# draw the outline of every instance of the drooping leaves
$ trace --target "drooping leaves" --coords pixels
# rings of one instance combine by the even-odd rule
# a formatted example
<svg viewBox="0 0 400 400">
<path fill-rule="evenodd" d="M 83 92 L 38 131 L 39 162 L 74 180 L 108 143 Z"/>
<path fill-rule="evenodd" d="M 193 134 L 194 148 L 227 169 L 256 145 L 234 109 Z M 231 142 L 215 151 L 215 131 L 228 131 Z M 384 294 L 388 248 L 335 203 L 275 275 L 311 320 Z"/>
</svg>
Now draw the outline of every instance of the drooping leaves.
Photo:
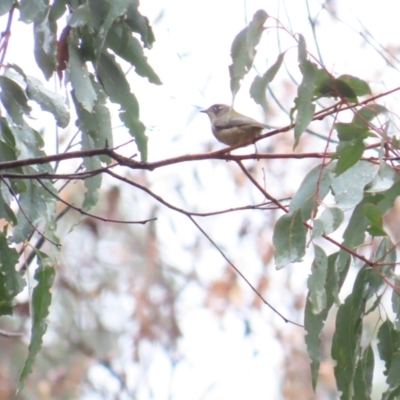
<svg viewBox="0 0 400 400">
<path fill-rule="evenodd" d="M 257 46 L 261 38 L 264 28 L 263 26 L 268 17 L 267 13 L 263 10 L 258 10 L 254 15 L 248 26 L 241 31 L 235 38 L 231 47 L 231 53 L 232 63 L 229 67 L 230 79 L 230 85 L 233 98 L 236 95 L 240 88 L 240 82 L 249 71 L 253 64 L 256 53 L 255 47 Z"/>
<path fill-rule="evenodd" d="M 283 268 L 289 264 L 295 262 L 301 262 L 305 253 L 307 229 L 304 225 L 301 216 L 301 212 L 298 210 L 284 215 L 278 220 L 275 226 L 273 238 L 273 243 L 275 250 L 275 260 L 276 268 L 279 269 Z"/>
<path fill-rule="evenodd" d="M 42 346 L 43 337 L 47 329 L 47 324 L 46 319 L 48 315 L 52 297 L 51 290 L 55 275 L 55 271 L 52 260 L 44 253 L 37 250 L 38 267 L 35 272 L 34 278 L 38 282 L 32 293 L 32 318 L 31 339 L 28 351 L 28 356 L 21 374 L 18 385 L 18 392 L 23 388 L 25 380 L 30 373 L 35 359 Z"/>
<path fill-rule="evenodd" d="M 25 281 L 22 277 L 21 273 L 16 270 L 17 263 L 19 258 L 18 253 L 15 248 L 11 248 L 7 239 L 4 233 L 0 233 L 0 315 L 12 315 L 13 302 L 16 295 L 21 292 L 25 285 Z"/>
<path fill-rule="evenodd" d="M 303 36 L 299 34 L 298 54 L 299 68 L 302 75 L 302 81 L 298 87 L 297 94 L 295 101 L 295 105 L 291 112 L 291 116 L 295 110 L 297 111 L 295 119 L 295 127 L 294 132 L 295 138 L 294 149 L 297 145 L 301 135 L 306 129 L 312 120 L 315 110 L 315 106 L 313 103 L 314 92 L 316 87 L 317 71 L 316 65 L 310 62 L 307 57 L 306 43 Z"/>
<path fill-rule="evenodd" d="M 268 104 L 266 96 L 266 91 L 270 82 L 274 79 L 282 64 L 284 57 L 285 53 L 281 53 L 276 61 L 261 77 L 257 76 L 254 80 L 250 88 L 250 96 L 254 99 L 257 104 L 260 104 L 265 112 L 268 110 Z"/>
</svg>

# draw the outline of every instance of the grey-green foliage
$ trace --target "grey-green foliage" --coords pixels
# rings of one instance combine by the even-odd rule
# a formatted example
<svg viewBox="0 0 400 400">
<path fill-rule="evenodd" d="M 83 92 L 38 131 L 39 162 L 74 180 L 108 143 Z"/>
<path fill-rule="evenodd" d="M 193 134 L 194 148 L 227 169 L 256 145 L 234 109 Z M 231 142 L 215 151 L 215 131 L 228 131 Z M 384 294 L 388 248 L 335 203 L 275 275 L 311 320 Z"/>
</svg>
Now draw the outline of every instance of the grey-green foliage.
<svg viewBox="0 0 400 400">
<path fill-rule="evenodd" d="M 384 141 L 389 123 L 384 124 L 388 110 L 379 104 L 358 105 L 362 97 L 372 93 L 368 83 L 359 78 L 345 74 L 335 77 L 309 55 L 304 37 L 297 33 L 298 65 L 301 78 L 290 114 L 294 127 L 294 143 L 296 147 L 311 123 L 316 117 L 317 101 L 333 99 L 352 109 L 354 116 L 350 122 L 336 122 L 333 127 L 338 141 L 335 154 L 326 155 L 324 162 L 312 169 L 300 184 L 290 203 L 276 223 L 273 236 L 276 269 L 280 269 L 313 256 L 308 284 L 308 291 L 304 320 L 307 350 L 311 360 L 312 386 L 316 389 L 321 358 L 320 351 L 321 340 L 320 336 L 329 312 L 335 304 L 338 308 L 331 354 L 336 363 L 335 370 L 336 384 L 342 400 L 359 399 L 370 399 L 376 356 L 385 361 L 388 389 L 383 395 L 383 399 L 397 399 L 400 392 L 399 280 L 394 273 L 397 259 L 395 239 L 391 239 L 383 220 L 385 213 L 393 208 L 395 199 L 400 195 L 400 182 L 397 157 L 386 163 L 383 157 L 392 153 L 397 155 L 398 139 Z M 233 63 L 230 68 L 232 94 L 236 95 L 240 87 L 239 81 L 250 71 L 257 50 L 246 46 L 246 37 L 257 19 L 258 12 L 248 26 L 235 39 L 232 46 Z M 374 352 L 372 346 L 365 346 L 361 341 L 365 316 L 380 306 L 381 297 L 385 291 L 392 292 L 391 299 L 395 317 L 392 322 L 384 311 L 386 320 L 378 330 L 378 352 Z M 280 70 L 285 52 L 281 52 L 276 62 L 261 76 L 255 78 L 250 90 L 251 97 L 266 110 L 268 87 Z M 341 303 L 339 293 L 348 275 L 352 259 L 358 261 L 355 265 L 364 264 L 359 270 L 351 292 Z M 367 149 L 366 140 L 379 138 L 377 132 L 381 135 L 380 149 L 376 151 L 376 159 L 372 162 L 364 155 Z M 376 246 L 365 258 L 359 254 L 359 248 L 364 244 L 367 234 Z M 343 232 L 342 239 L 334 241 L 328 236 L 342 227 Z M 337 248 L 337 252 L 327 255 L 323 243 L 332 245 L 332 241 Z M 265 27 L 257 24 L 258 35 L 252 43 L 256 46 Z M 329 203 L 324 201 L 330 195 Z M 310 246 L 315 239 L 319 241 Z M 350 218 L 344 218 L 346 212 Z"/>
<path fill-rule="evenodd" d="M 121 61 L 131 64 L 138 75 L 157 85 L 161 84 L 161 80 L 147 61 L 144 48 L 151 48 L 155 40 L 149 20 L 138 11 L 139 2 L 128 0 L 92 0 L 83 2 L 74 0 L 23 0 L 17 1 L 0 1 L 0 15 L 19 11 L 19 20 L 32 26 L 34 49 L 24 48 L 26 52 L 31 51 L 43 75 L 42 79 L 30 75 L 30 71 L 13 64 L 4 65 L 0 77 L 0 101 L 5 112 L 0 118 L 0 157 L 2 162 L 31 159 L 45 156 L 43 135 L 30 125 L 34 106 L 53 116 L 56 125 L 62 129 L 70 125 L 72 116 L 77 116 L 76 125 L 80 131 L 81 150 L 100 149 L 113 146 L 113 134 L 111 126 L 111 116 L 106 103 L 110 101 L 118 104 L 120 109 L 120 119 L 136 142 L 142 161 L 147 159 L 147 139 L 144 125 L 140 120 L 139 104 L 120 65 Z M 23 272 L 17 272 L 18 254 L 13 246 L 28 241 L 34 236 L 42 236 L 49 245 L 52 253 L 56 254 L 60 243 L 56 233 L 56 208 L 57 190 L 50 180 L 30 180 L 27 175 L 54 173 L 57 166 L 50 163 L 37 163 L 32 165 L 13 168 L 2 167 L 2 171 L 15 174 L 12 178 L 0 178 L 0 217 L 10 224 L 0 235 L 0 315 L 12 314 L 15 296 L 21 291 L 25 284 Z M 54 277 L 54 258 L 35 248 L 38 267 L 34 277 L 37 282 L 32 294 L 32 334 L 28 357 L 18 387 L 23 388 L 24 381 L 31 370 L 36 355 L 40 350 L 51 299 L 51 288 Z M 98 174 L 85 179 L 86 190 L 81 208 L 87 211 L 96 204 L 102 176 Z M 89 173 L 110 164 L 111 160 L 103 155 L 82 159 L 81 171 Z M 51 89 L 55 84 L 47 85 L 43 79 L 48 80 L 52 77 L 59 84 L 71 89 L 69 106 L 63 96 Z M 18 213 L 10 205 L 13 199 L 17 199 Z"/>
</svg>

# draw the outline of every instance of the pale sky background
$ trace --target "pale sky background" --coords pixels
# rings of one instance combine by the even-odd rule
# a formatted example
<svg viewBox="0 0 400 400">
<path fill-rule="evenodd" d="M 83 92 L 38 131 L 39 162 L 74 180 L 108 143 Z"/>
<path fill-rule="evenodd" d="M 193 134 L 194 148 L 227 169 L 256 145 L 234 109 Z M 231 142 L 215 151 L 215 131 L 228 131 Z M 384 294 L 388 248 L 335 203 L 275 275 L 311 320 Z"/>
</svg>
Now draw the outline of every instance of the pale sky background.
<svg viewBox="0 0 400 400">
<path fill-rule="evenodd" d="M 317 56 L 308 19 L 305 0 L 206 0 L 202 1 L 172 0 L 142 0 L 140 10 L 151 21 L 156 39 L 153 49 L 147 53 L 149 61 L 164 83 L 160 88 L 131 73 L 131 87 L 140 102 L 142 120 L 149 129 L 149 160 L 157 160 L 180 155 L 204 152 L 207 144 L 218 150 L 223 147 L 212 136 L 208 119 L 197 111 L 216 103 L 230 103 L 229 75 L 230 49 L 233 39 L 259 9 L 263 9 L 271 16 L 277 17 L 287 29 L 305 36 L 309 50 Z M 221 321 L 202 307 L 202 293 L 195 288 L 188 288 L 182 297 L 180 309 L 183 333 L 179 350 L 186 357 L 173 368 L 163 349 L 153 346 L 143 349 L 143 358 L 148 360 L 148 369 L 143 369 L 123 357 L 130 345 L 129 335 L 117 345 L 122 367 L 129 371 L 128 385 L 145 379 L 152 388 L 154 400 L 281 399 L 281 365 L 285 350 L 276 338 L 276 328 L 303 348 L 302 329 L 285 323 L 265 307 L 262 312 L 248 310 L 248 317 L 252 322 L 252 334 L 246 337 L 243 316 L 233 307 Z M 324 64 L 334 74 L 352 74 L 368 81 L 377 93 L 398 86 L 399 70 L 385 68 L 384 60 L 369 46 L 365 45 L 358 32 L 362 31 L 360 20 L 380 45 L 398 48 L 400 3 L 395 1 L 336 0 L 338 16 L 344 23 L 334 22 L 323 10 L 318 21 L 317 36 Z M 248 204 L 252 195 L 236 191 L 229 168 L 221 163 L 206 163 L 199 165 L 177 165 L 152 172 L 149 176 L 154 192 L 181 206 L 182 200 L 173 189 L 177 175 L 183 183 L 182 195 L 189 203 L 185 207 L 205 212 Z M 218 224 L 211 219 L 198 221 L 252 281 L 258 275 L 261 265 L 255 243 L 241 243 L 236 234 L 243 218 L 238 214 L 230 214 L 218 217 Z M 174 230 L 168 218 L 158 220 L 159 236 L 176 240 L 166 240 L 161 250 L 164 259 L 182 270 L 189 266 L 191 256 L 185 253 L 185 244 L 191 243 L 196 232 L 186 217 L 174 215 Z M 249 96 L 248 89 L 256 73 L 254 69 L 245 80 L 235 102 L 235 109 L 261 121 L 277 126 L 289 124 L 288 116 L 277 109 L 269 120 Z M 8 62 L 15 63 L 32 72 L 32 64 L 27 58 L 24 48 L 31 48 L 31 27 L 18 23 L 18 30 L 13 31 L 7 57 Z M 264 33 L 255 62 L 255 69 L 262 73 L 275 61 L 280 51 L 277 47 L 277 30 L 273 28 Z M 226 262 L 211 248 L 198 256 L 198 269 L 207 282 L 220 276 Z M 266 297 L 287 317 L 303 321 L 284 312 L 290 303 L 281 287 L 288 277 L 286 270 L 271 273 L 272 284 Z M 131 312 L 129 298 L 107 299 L 105 313 L 111 326 L 122 325 Z M 111 395 L 119 390 L 118 382 L 103 367 L 96 365 L 89 372 L 89 378 Z M 310 264 L 308 260 L 291 268 L 290 278 L 294 292 L 304 292 Z M 280 45 L 283 50 L 290 48 L 286 57 L 287 64 L 296 79 L 300 79 L 296 66 L 297 51 L 293 39 L 280 30 Z M 292 167 L 291 174 L 283 181 L 269 176 L 268 184 L 282 186 L 282 192 L 297 188 L 305 172 Z M 281 89 L 287 76 L 283 68 L 271 87 L 288 109 L 293 105 L 293 98 L 287 98 L 287 91 Z M 193 182 L 193 168 L 207 183 L 207 187 L 200 190 Z M 320 9 L 320 1 L 308 0 L 312 16 Z M 81 399 L 90 400 L 105 398 L 89 393 Z M 139 394 L 138 400 L 149 398 L 147 391 Z M 127 137 L 122 131 L 117 141 L 124 142 Z M 270 18 L 265 25 L 273 27 L 275 22 Z M 244 289 L 245 296 L 252 298 L 250 290 Z M 257 194 L 253 202 L 262 201 Z M 51 143 L 51 127 L 47 133 Z"/>
</svg>

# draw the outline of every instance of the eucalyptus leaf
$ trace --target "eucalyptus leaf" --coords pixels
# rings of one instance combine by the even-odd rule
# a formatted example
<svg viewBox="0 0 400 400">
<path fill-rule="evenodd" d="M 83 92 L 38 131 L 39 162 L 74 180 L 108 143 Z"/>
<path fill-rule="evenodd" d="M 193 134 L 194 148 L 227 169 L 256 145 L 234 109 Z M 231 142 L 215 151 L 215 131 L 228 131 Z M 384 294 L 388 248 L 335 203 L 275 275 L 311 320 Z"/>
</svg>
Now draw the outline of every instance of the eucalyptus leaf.
<svg viewBox="0 0 400 400">
<path fill-rule="evenodd" d="M 392 311 L 393 311 L 395 315 L 394 324 L 395 329 L 400 332 L 400 297 L 399 293 L 395 290 L 394 291 L 393 289 L 391 298 L 392 304 Z M 395 275 L 394 280 L 394 284 L 396 287 L 400 287 L 400 277 Z"/>
<path fill-rule="evenodd" d="M 275 250 L 274 254 L 276 267 L 278 269 L 283 268 L 289 264 L 295 262 L 300 262 L 305 254 L 306 239 L 307 233 L 307 229 L 304 225 L 302 220 L 300 211 L 296 211 L 284 215 L 280 217 L 275 226 L 273 237 L 273 242 Z"/>
<path fill-rule="evenodd" d="M 327 301 L 325 284 L 326 282 L 328 263 L 328 259 L 324 251 L 321 247 L 314 245 L 314 259 L 311 270 L 311 275 L 308 277 L 307 284 L 309 291 L 309 299 L 312 305 L 312 309 L 314 314 L 318 314 L 327 308 L 326 307 Z"/>
<path fill-rule="evenodd" d="M 86 190 L 82 207 L 82 211 L 87 211 L 97 204 L 99 198 L 99 194 L 98 190 L 100 189 L 102 181 L 102 176 L 98 174 L 84 180 L 84 183 Z M 86 171 L 94 171 L 101 168 L 101 162 L 99 157 L 86 157 L 83 161 L 83 165 Z M 82 150 L 91 149 L 95 147 L 92 139 L 89 135 L 85 134 L 82 137 Z"/>
<path fill-rule="evenodd" d="M 16 295 L 22 291 L 25 285 L 25 281 L 22 277 L 21 273 L 16 270 L 19 257 L 18 253 L 15 248 L 10 248 L 8 241 L 4 233 L 0 233 L 0 315 L 12 315 L 13 301 Z"/>
<path fill-rule="evenodd" d="M 370 88 L 367 82 L 357 77 L 345 74 L 338 77 L 337 80 L 342 82 L 349 86 L 355 94 L 356 96 L 360 96 L 369 95 L 372 93 Z"/>
<path fill-rule="evenodd" d="M 378 174 L 374 178 L 366 187 L 365 191 L 369 193 L 380 193 L 389 189 L 396 183 L 398 182 L 399 178 L 397 172 L 389 165 L 385 163 L 382 163 L 379 168 Z"/>
<path fill-rule="evenodd" d="M 329 191 L 333 176 L 332 172 L 336 165 L 332 163 L 327 165 L 319 165 L 313 168 L 307 175 L 301 183 L 299 188 L 291 200 L 289 208 L 291 212 L 301 209 L 303 222 L 309 220 L 316 213 L 319 201 L 325 198 Z"/>
<path fill-rule="evenodd" d="M 282 64 L 285 54 L 286 53 L 281 53 L 276 61 L 261 77 L 257 76 L 254 80 L 250 88 L 250 96 L 254 99 L 257 104 L 261 105 L 265 113 L 268 109 L 268 104 L 266 96 L 266 91 L 269 84 L 274 79 Z"/>
<path fill-rule="evenodd" d="M 378 339 L 378 343 L 377 347 L 381 358 L 385 364 L 385 369 L 384 374 L 388 375 L 392 365 L 394 355 L 400 351 L 400 332 L 396 330 L 393 323 L 388 319 L 384 322 L 383 322 L 378 331 L 377 337 Z"/>
<path fill-rule="evenodd" d="M 20 20 L 27 24 L 34 22 L 41 22 L 48 12 L 48 8 L 49 8 L 47 0 L 21 0 L 19 9 L 20 15 Z"/>
<path fill-rule="evenodd" d="M 89 24 L 91 19 L 91 15 L 89 6 L 90 5 L 86 2 L 77 7 L 68 17 L 68 24 L 71 28 L 75 28 L 82 27 Z"/>
<path fill-rule="evenodd" d="M 0 16 L 4 15 L 5 14 L 10 11 L 10 10 L 14 3 L 14 0 L 2 0 L 0 3 Z"/>
<path fill-rule="evenodd" d="M 56 35 L 57 31 L 57 25 L 55 21 L 51 21 L 47 14 L 46 17 L 40 22 L 34 24 L 34 53 L 37 64 L 42 71 L 46 79 L 49 80 L 56 69 L 56 49 L 57 39 Z"/>
<path fill-rule="evenodd" d="M 96 92 L 97 99 L 94 105 L 93 112 L 88 112 L 77 100 L 73 93 L 73 98 L 78 116 L 77 125 L 81 130 L 83 135 L 89 135 L 93 141 L 90 142 L 85 142 L 85 146 L 81 150 L 90 150 L 94 148 L 101 149 L 99 148 L 114 147 L 110 112 L 106 104 L 107 99 L 101 85 L 93 80 L 92 79 L 92 84 Z M 105 156 L 99 156 L 99 159 L 104 162 L 110 163 L 109 157 Z"/>
<path fill-rule="evenodd" d="M 4 183 L 5 182 L 0 182 L 0 219 L 3 219 L 15 225 L 17 224 L 17 220 L 15 215 L 10 205 L 12 198 L 10 194 L 9 190 Z"/>
<path fill-rule="evenodd" d="M 34 277 L 37 283 L 32 292 L 32 320 L 31 339 L 28 350 L 28 355 L 23 369 L 21 373 L 18 385 L 18 391 L 22 390 L 25 381 L 27 377 L 31 372 L 34 361 L 42 346 L 43 337 L 47 329 L 47 324 L 46 319 L 48 315 L 52 297 L 51 290 L 54 280 L 55 274 L 55 270 L 49 257 L 44 253 L 37 250 L 38 260 L 38 267 L 35 272 Z"/>
<path fill-rule="evenodd" d="M 96 99 L 96 93 L 93 87 L 87 67 L 84 61 L 82 56 L 80 55 L 79 50 L 75 45 L 70 44 L 68 47 L 69 58 L 68 63 L 68 69 L 69 75 L 74 93 L 76 97 L 79 102 L 87 111 L 92 112 Z"/>
<path fill-rule="evenodd" d="M 303 76 L 302 81 L 298 87 L 297 96 L 295 100 L 295 107 L 297 111 L 294 131 L 295 139 L 294 148 L 298 145 L 301 135 L 307 128 L 313 118 L 315 110 L 315 104 L 312 103 L 315 87 L 315 83 L 317 74 L 315 65 L 306 59 L 300 65 L 300 70 Z"/>
<path fill-rule="evenodd" d="M 133 65 L 137 74 L 143 77 L 147 77 L 150 82 L 159 85 L 162 83 L 160 79 L 153 69 L 148 63 L 139 41 L 133 37 L 131 32 L 127 24 L 123 22 L 119 22 L 118 24 L 114 24 L 109 31 L 105 45 L 115 52 L 119 56 Z"/>
<path fill-rule="evenodd" d="M 343 221 L 344 217 L 344 213 L 339 208 L 333 207 L 326 207 L 319 218 L 320 219 L 314 220 L 314 224 L 319 221 L 322 225 L 322 234 L 329 234 L 335 231 L 340 225 Z"/>
<path fill-rule="evenodd" d="M 373 180 L 378 172 L 379 167 L 373 164 L 363 161 L 358 161 L 357 163 L 340 175 L 333 179 L 331 186 L 335 197 L 337 207 L 344 211 L 345 210 L 352 208 L 361 201 L 364 195 L 364 187 Z"/>
<path fill-rule="evenodd" d="M 371 400 L 372 383 L 374 367 L 374 354 L 371 344 L 364 349 L 362 356 L 358 361 L 354 377 L 354 392 L 357 393 L 357 400 Z"/>
<path fill-rule="evenodd" d="M 333 338 L 331 354 L 336 363 L 334 370 L 337 388 L 342 394 L 342 399 L 350 399 L 352 395 L 353 379 L 357 364 L 357 356 L 360 352 L 362 327 L 362 313 L 364 309 L 365 301 L 362 296 L 362 291 L 355 291 L 353 287 L 353 292 L 346 299 L 337 312 L 335 330 Z"/>
<path fill-rule="evenodd" d="M 339 258 L 339 252 L 337 252 L 328 257 L 326 277 L 325 281 L 326 301 L 325 306 L 317 315 L 314 311 L 314 308 L 311 302 L 311 295 L 310 290 L 307 296 L 304 318 L 304 325 L 306 333 L 305 340 L 308 354 L 311 360 L 311 367 L 312 383 L 314 391 L 315 391 L 317 383 L 321 354 L 320 356 L 321 339 L 320 335 L 325 323 L 328 313 L 334 302 L 334 299 L 332 287 L 335 286 L 338 278 L 337 276 L 336 265 Z"/>
<path fill-rule="evenodd" d="M 0 76 L 0 86 L 1 90 L 0 97 L 2 103 L 7 112 L 15 124 L 20 125 L 24 124 L 23 116 L 24 114 L 29 115 L 31 111 L 31 108 L 28 104 L 28 99 L 24 90 L 18 83 L 11 79 L 3 75 L 4 76 Z"/>
<path fill-rule="evenodd" d="M 229 67 L 230 79 L 230 84 L 232 95 L 235 96 L 239 90 L 240 86 L 240 82 L 249 71 L 254 61 L 256 53 L 255 47 L 257 46 L 261 38 L 264 28 L 263 26 L 268 17 L 267 13 L 263 10 L 258 10 L 254 15 L 248 26 L 241 31 L 235 38 L 231 47 L 231 53 L 232 63 Z"/>
<path fill-rule="evenodd" d="M 98 56 L 103 50 L 104 43 L 109 30 L 116 19 L 125 14 L 131 1 L 132 0 L 114 0 L 110 1 L 106 0 L 109 6 L 107 12 L 105 16 L 103 16 L 103 21 L 101 25 L 98 29 L 97 36 L 97 45 L 96 47 Z"/>
<path fill-rule="evenodd" d="M 27 85 L 26 92 L 29 98 L 37 102 L 40 106 L 42 110 L 50 112 L 55 118 L 57 122 L 57 125 L 63 128 L 67 127 L 70 117 L 69 112 L 63 99 L 60 95 L 56 93 L 45 88 L 41 81 L 35 77 L 29 76 L 27 79 Z"/>
<path fill-rule="evenodd" d="M 144 46 L 150 49 L 155 41 L 155 37 L 149 22 L 148 18 L 142 15 L 138 10 L 139 4 L 138 0 L 131 1 L 127 10 L 125 22 L 129 25 L 133 32 L 139 33 Z"/>
<path fill-rule="evenodd" d="M 20 208 L 17 215 L 18 223 L 13 229 L 11 239 L 13 243 L 21 243 L 28 237 L 35 228 L 40 230 L 49 239 L 57 242 L 58 240 L 55 235 L 55 218 L 56 214 L 55 209 L 55 199 L 51 194 L 35 181 L 25 180 L 27 190 L 20 194 L 19 202 Z"/>
<path fill-rule="evenodd" d="M 108 54 L 104 53 L 99 57 L 98 73 L 105 92 L 109 95 L 112 102 L 120 104 L 122 110 L 119 115 L 120 119 L 128 129 L 131 135 L 135 138 L 138 149 L 140 152 L 142 161 L 147 160 L 147 138 L 145 134 L 145 127 L 139 119 L 139 105 L 137 100 L 133 93 L 130 92 L 130 87 L 121 68 L 116 62 L 114 57 Z"/>
</svg>

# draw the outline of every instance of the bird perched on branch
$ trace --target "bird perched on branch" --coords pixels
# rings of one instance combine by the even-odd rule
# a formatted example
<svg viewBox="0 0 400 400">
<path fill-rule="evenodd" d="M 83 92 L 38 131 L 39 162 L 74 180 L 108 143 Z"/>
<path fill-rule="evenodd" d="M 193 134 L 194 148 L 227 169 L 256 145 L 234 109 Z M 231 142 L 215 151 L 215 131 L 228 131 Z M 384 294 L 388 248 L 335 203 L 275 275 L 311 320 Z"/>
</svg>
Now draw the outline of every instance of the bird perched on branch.
<svg viewBox="0 0 400 400">
<path fill-rule="evenodd" d="M 206 110 L 200 111 L 207 114 L 210 120 L 213 135 L 217 138 L 217 140 L 227 145 L 232 146 L 254 138 L 260 135 L 263 130 L 270 127 L 255 120 L 239 113 L 229 106 L 221 104 L 214 104 Z"/>
</svg>

